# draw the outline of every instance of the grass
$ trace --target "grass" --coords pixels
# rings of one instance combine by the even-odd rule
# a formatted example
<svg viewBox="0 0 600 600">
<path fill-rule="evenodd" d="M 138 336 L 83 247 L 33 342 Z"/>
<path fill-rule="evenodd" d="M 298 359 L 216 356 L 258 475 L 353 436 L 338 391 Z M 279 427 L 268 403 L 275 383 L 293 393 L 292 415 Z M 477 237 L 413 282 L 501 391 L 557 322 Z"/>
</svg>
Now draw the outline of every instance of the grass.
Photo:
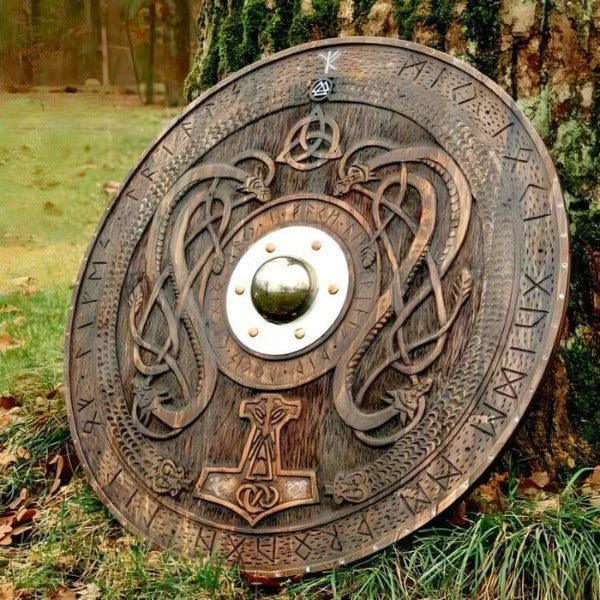
<svg viewBox="0 0 600 600">
<path fill-rule="evenodd" d="M 109 199 L 103 188 L 106 181 L 119 181 L 171 114 L 161 109 L 136 106 L 129 98 L 88 94 L 62 95 L 39 92 L 30 95 L 0 96 L 0 345 L 0 393 L 14 409 L 0 408 L 0 528 L 12 502 L 31 512 L 31 529 L 13 537 L 10 545 L 0 548 L 0 599 L 10 589 L 23 598 L 74 597 L 66 595 L 68 590 L 88 599 L 247 598 L 263 594 L 217 561 L 183 560 L 168 552 L 158 552 L 125 531 L 101 504 L 76 466 L 70 442 L 62 393 L 63 337 L 73 280 L 89 239 Z M 506 486 L 504 510 L 476 501 L 459 527 L 441 519 L 404 542 L 364 562 L 294 584 L 288 583 L 276 594 L 281 598 L 477 600 L 595 600 L 600 598 L 600 510 L 580 493 L 575 479 L 560 495 L 543 493 L 533 499 L 521 497 L 515 481 Z"/>
<path fill-rule="evenodd" d="M 547 599 L 589 600 L 600 598 L 600 562 L 597 555 L 600 542 L 600 508 L 590 508 L 589 503 L 578 495 L 570 484 L 562 494 L 533 500 L 518 498 L 515 486 L 507 499 L 506 511 L 477 515 L 464 527 L 431 527 L 415 535 L 410 543 L 399 544 L 373 563 L 334 572 L 328 578 L 302 584 L 296 590 L 303 598 L 313 598 L 323 593 L 332 598 L 432 599 L 522 600 Z"/>
<path fill-rule="evenodd" d="M 84 93 L 76 94 L 57 94 L 39 92 L 30 94 L 0 94 L 0 282 L 0 290 L 18 290 L 13 280 L 33 275 L 40 288 L 72 283 L 85 248 L 109 199 L 103 187 L 106 182 L 121 180 L 150 141 L 174 112 L 137 105 L 135 100 L 127 96 Z"/>
</svg>

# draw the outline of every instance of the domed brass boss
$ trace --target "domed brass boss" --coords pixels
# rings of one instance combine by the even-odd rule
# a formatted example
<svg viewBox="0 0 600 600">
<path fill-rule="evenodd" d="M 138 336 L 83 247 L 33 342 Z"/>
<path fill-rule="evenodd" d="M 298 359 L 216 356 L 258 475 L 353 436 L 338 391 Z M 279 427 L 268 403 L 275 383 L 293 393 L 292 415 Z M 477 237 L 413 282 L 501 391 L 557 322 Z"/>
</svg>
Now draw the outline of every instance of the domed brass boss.
<svg viewBox="0 0 600 600">
<path fill-rule="evenodd" d="M 317 290 L 317 282 L 310 266 L 302 260 L 287 256 L 282 256 L 268 260 L 260 266 L 253 278 L 251 286 L 251 293 L 252 301 L 257 311 L 267 320 L 274 323 L 289 323 L 306 313 L 312 304 Z"/>
<path fill-rule="evenodd" d="M 288 225 L 268 232 L 245 249 L 230 275 L 226 295 L 226 316 L 231 332 L 237 341 L 245 350 L 267 357 L 281 357 L 304 350 L 325 336 L 343 313 L 350 290 L 351 280 L 348 258 L 340 242 L 324 230 L 305 225 Z M 318 252 L 313 245 L 317 240 L 319 244 Z"/>
</svg>

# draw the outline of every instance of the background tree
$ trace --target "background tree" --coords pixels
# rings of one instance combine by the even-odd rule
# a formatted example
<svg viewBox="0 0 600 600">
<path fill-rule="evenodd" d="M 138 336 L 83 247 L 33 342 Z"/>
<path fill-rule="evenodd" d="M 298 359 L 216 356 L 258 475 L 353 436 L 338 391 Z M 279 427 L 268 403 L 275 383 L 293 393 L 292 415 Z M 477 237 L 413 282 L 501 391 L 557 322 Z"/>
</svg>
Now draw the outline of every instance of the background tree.
<svg viewBox="0 0 600 600">
<path fill-rule="evenodd" d="M 302 42 L 338 35 L 379 35 L 412 40 L 449 53 L 468 62 L 496 81 L 518 101 L 552 152 L 561 180 L 571 220 L 572 244 L 572 282 L 568 321 L 560 348 L 533 403 L 528 419 L 521 427 L 510 452 L 525 463 L 524 470 L 545 469 L 555 476 L 580 464 L 600 460 L 600 412 L 598 405 L 600 380 L 600 0 L 573 2 L 562 0 L 414 0 L 205 0 L 198 17 L 198 52 L 186 83 L 187 100 L 192 100 L 223 76 L 265 55 Z"/>
</svg>

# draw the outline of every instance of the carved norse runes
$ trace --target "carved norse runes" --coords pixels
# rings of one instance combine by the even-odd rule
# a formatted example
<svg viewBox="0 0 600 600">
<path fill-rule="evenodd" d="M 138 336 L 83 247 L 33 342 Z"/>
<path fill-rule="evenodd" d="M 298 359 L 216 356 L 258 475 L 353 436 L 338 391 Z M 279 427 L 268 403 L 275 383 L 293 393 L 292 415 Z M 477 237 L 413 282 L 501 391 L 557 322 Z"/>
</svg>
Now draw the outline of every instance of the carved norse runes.
<svg viewBox="0 0 600 600">
<path fill-rule="evenodd" d="M 257 399 L 242 401 L 239 417 L 250 421 L 250 429 L 238 467 L 232 468 L 208 467 L 204 468 L 195 488 L 194 496 L 225 506 L 242 516 L 253 526 L 268 515 L 293 507 L 318 502 L 318 495 L 315 472 L 310 470 L 287 470 L 282 468 L 282 462 L 280 438 L 282 429 L 288 422 L 299 418 L 301 410 L 301 400 L 286 400 L 279 394 L 262 394 Z"/>
</svg>

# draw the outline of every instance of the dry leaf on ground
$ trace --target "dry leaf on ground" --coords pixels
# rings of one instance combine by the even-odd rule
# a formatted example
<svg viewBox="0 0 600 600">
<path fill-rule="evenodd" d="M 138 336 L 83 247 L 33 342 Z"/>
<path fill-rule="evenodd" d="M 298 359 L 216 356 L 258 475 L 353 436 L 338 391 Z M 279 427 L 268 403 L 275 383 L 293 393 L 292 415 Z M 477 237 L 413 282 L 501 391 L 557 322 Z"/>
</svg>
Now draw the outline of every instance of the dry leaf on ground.
<svg viewBox="0 0 600 600">
<path fill-rule="evenodd" d="M 21 446 L 20 446 L 16 449 L 16 453 L 15 451 L 17 457 L 24 460 L 28 460 L 30 458 L 30 454 L 28 450 L 25 448 Z"/>
<path fill-rule="evenodd" d="M 116 194 L 120 188 L 120 182 L 118 181 L 114 181 L 110 180 L 112 181 L 108 181 L 103 184 L 103 188 L 104 192 L 108 194 L 110 196 L 112 196 Z"/>
<path fill-rule="evenodd" d="M 19 310 L 17 307 L 10 305 L 3 305 L 0 309 L 0 314 L 7 314 L 19 312 Z"/>
<path fill-rule="evenodd" d="M 4 411 L 8 411 L 18 405 L 18 401 L 16 397 L 12 396 L 0 396 L 0 415 Z"/>
<path fill-rule="evenodd" d="M 558 488 L 555 483 L 554 484 L 546 471 L 532 473 L 529 477 L 520 479 L 518 486 L 518 491 L 521 496 L 528 497 L 532 497 L 537 495 L 544 491 L 547 492 L 557 492 Z"/>
<path fill-rule="evenodd" d="M 65 398 L 65 386 L 61 385 L 56 388 L 55 388 L 46 394 L 46 398 L 49 399 L 53 399 L 58 396 L 59 397 L 63 399 Z"/>
<path fill-rule="evenodd" d="M 466 502 L 462 501 L 456 505 L 452 511 L 449 516 L 449 520 L 451 524 L 457 526 L 462 526 L 468 523 L 467 514 L 467 509 Z"/>
<path fill-rule="evenodd" d="M 77 598 L 80 600 L 96 600 L 101 598 L 102 592 L 98 585 L 94 583 L 89 583 L 91 584 L 83 585 L 77 589 Z"/>
<path fill-rule="evenodd" d="M 467 500 L 467 509 L 484 514 L 495 512 L 505 512 L 506 497 L 501 487 L 508 481 L 509 477 L 508 473 L 495 473 L 486 484 L 479 485 Z"/>
<path fill-rule="evenodd" d="M 596 466 L 592 472 L 584 481 L 581 490 L 583 494 L 589 497 L 590 504 L 596 508 L 600 508 L 600 466 Z"/>
<path fill-rule="evenodd" d="M 29 492 L 27 488 L 23 488 L 18 495 L 12 502 L 8 504 L 8 509 L 12 511 L 16 511 L 29 497 Z"/>
<path fill-rule="evenodd" d="M 0 585 L 0 600 L 15 600 L 15 590 L 14 586 L 10 583 L 4 583 Z"/>
<path fill-rule="evenodd" d="M 50 493 L 52 494 L 57 491 L 60 487 L 66 485 L 72 478 L 73 472 L 79 463 L 77 455 L 72 450 L 72 448 L 66 447 L 63 453 L 54 455 L 48 462 L 47 464 L 54 467 L 54 477 L 50 487 Z"/>
<path fill-rule="evenodd" d="M 31 276 L 24 276 L 15 278 L 10 281 L 12 285 L 20 289 L 25 296 L 28 296 L 32 294 L 37 291 L 36 283 L 35 279 Z"/>
<path fill-rule="evenodd" d="M 4 467 L 11 464 L 15 462 L 17 462 L 18 459 L 16 455 L 10 452 L 6 451 L 0 451 L 0 468 Z"/>
<path fill-rule="evenodd" d="M 48 598 L 51 600 L 77 600 L 77 595 L 75 591 L 61 586 Z"/>
<path fill-rule="evenodd" d="M 21 344 L 10 335 L 6 332 L 0 332 L 0 353 L 2 353 L 12 349 L 20 347 Z"/>
<path fill-rule="evenodd" d="M 14 538 L 23 534 L 32 529 L 34 520 L 40 512 L 36 509 L 23 507 L 18 510 L 8 510 L 0 515 L 0 546 L 6 546 L 10 545 L 14 542 Z"/>
</svg>

